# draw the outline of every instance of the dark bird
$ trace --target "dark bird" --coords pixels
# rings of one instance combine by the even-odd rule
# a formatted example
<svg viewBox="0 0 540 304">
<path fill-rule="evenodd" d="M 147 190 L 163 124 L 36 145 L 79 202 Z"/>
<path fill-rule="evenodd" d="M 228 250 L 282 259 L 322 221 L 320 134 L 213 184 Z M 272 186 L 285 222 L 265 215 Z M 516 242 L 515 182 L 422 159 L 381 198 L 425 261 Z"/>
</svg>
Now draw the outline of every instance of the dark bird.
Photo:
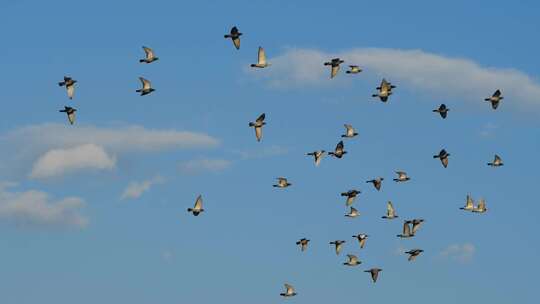
<svg viewBox="0 0 540 304">
<path fill-rule="evenodd" d="M 388 82 L 383 78 L 379 87 L 375 89 L 379 91 L 377 94 L 373 94 L 372 97 L 379 97 L 379 98 L 382 102 L 386 102 L 391 94 L 392 94 L 392 89 L 397 87 Z"/>
<path fill-rule="evenodd" d="M 303 238 L 296 242 L 296 245 L 300 245 L 301 249 L 301 251 L 305 251 L 307 248 L 308 244 L 310 241 L 309 239 Z"/>
<path fill-rule="evenodd" d="M 376 178 L 365 182 L 368 183 L 372 183 L 376 190 L 379 191 L 380 191 L 382 185 L 382 181 L 385 179 L 382 177 L 378 177 Z"/>
<path fill-rule="evenodd" d="M 354 129 L 352 125 L 348 124 L 344 124 L 346 130 L 345 134 L 341 135 L 342 138 L 351 138 L 357 136 L 358 134 Z"/>
<path fill-rule="evenodd" d="M 499 105 L 500 101 L 502 101 L 502 99 L 504 99 L 500 90 L 498 88 L 493 94 L 492 96 L 484 99 L 485 101 L 489 101 L 491 104 L 493 110 L 496 110 Z"/>
<path fill-rule="evenodd" d="M 411 228 L 410 224 L 413 222 L 409 221 L 404 221 L 403 227 L 403 231 L 402 234 L 397 235 L 397 237 L 404 238 L 410 238 L 414 236 L 415 235 L 411 232 Z"/>
<path fill-rule="evenodd" d="M 64 81 L 58 83 L 60 87 L 61 86 L 65 86 L 67 91 L 67 96 L 68 94 L 69 99 L 72 99 L 74 94 L 74 86 L 76 82 L 78 81 L 71 78 L 72 77 L 64 76 Z"/>
<path fill-rule="evenodd" d="M 406 172 L 402 171 L 397 171 L 395 172 L 398 176 L 399 177 L 392 179 L 396 182 L 404 182 L 410 180 L 410 177 L 408 177 Z"/>
<path fill-rule="evenodd" d="M 420 249 L 413 249 L 406 252 L 404 253 L 409 254 L 408 261 L 413 261 L 417 258 L 416 257 L 420 255 L 424 250 Z"/>
<path fill-rule="evenodd" d="M 367 240 L 369 236 L 366 234 L 361 233 L 357 235 L 353 235 L 352 237 L 358 239 L 361 250 L 362 249 L 364 248 L 366 241 Z"/>
<path fill-rule="evenodd" d="M 254 128 L 257 141 L 260 142 L 262 138 L 262 128 L 266 123 L 265 121 L 264 123 L 265 117 L 265 113 L 262 113 L 256 120 L 255 122 L 251 122 L 250 121 L 249 126 Z"/>
<path fill-rule="evenodd" d="M 396 213 L 391 201 L 388 201 L 387 204 L 387 211 L 385 216 L 382 216 L 383 219 L 391 219 L 398 218 L 398 216 Z"/>
<path fill-rule="evenodd" d="M 380 271 L 381 273 L 382 269 L 376 268 L 371 268 L 373 269 L 366 270 L 363 272 L 367 272 L 371 274 L 371 276 L 373 283 L 377 283 L 376 282 Z"/>
<path fill-rule="evenodd" d="M 204 212 L 203 206 L 203 202 L 202 197 L 203 196 L 199 195 L 196 200 L 193 208 L 188 208 L 187 211 L 193 213 L 194 216 L 198 216 L 200 213 Z"/>
<path fill-rule="evenodd" d="M 342 249 L 344 243 L 346 243 L 346 241 L 344 240 L 337 240 L 329 243 L 330 245 L 334 245 L 335 247 L 336 256 L 337 255 L 339 255 Z"/>
<path fill-rule="evenodd" d="M 140 80 L 142 84 L 142 88 L 135 91 L 141 93 L 140 96 L 143 96 L 151 93 L 156 90 L 151 87 L 151 83 L 149 80 L 142 78 L 144 77 L 139 77 L 139 81 Z"/>
<path fill-rule="evenodd" d="M 444 149 L 440 150 L 440 151 L 438 155 L 434 155 L 433 158 L 439 158 L 444 168 L 447 168 L 448 164 L 448 157 L 451 155 Z"/>
<path fill-rule="evenodd" d="M 505 165 L 504 164 L 501 159 L 500 156 L 496 155 L 495 154 L 493 162 L 488 163 L 486 164 L 493 167 L 497 167 Z"/>
<path fill-rule="evenodd" d="M 361 264 L 361 262 L 358 258 L 357 256 L 351 254 L 347 254 L 348 261 L 347 259 L 347 261 L 343 263 L 343 265 L 352 266 L 356 266 Z"/>
<path fill-rule="evenodd" d="M 288 182 L 286 178 L 282 177 L 277 177 L 279 178 L 275 178 L 278 180 L 277 184 L 274 184 L 273 187 L 281 188 L 285 188 L 291 186 L 289 185 L 293 185 L 292 184 Z"/>
<path fill-rule="evenodd" d="M 434 109 L 433 112 L 435 112 L 439 113 L 442 118 L 445 119 L 447 116 L 447 114 L 450 109 L 446 107 L 446 105 L 445 104 L 441 104 L 438 108 L 439 109 Z"/>
<path fill-rule="evenodd" d="M 251 64 L 251 67 L 261 68 L 265 68 L 271 65 L 267 62 L 265 52 L 263 48 L 261 47 L 259 47 L 258 52 L 258 56 L 257 63 L 255 64 Z"/>
<path fill-rule="evenodd" d="M 67 114 L 67 117 L 70 124 L 73 125 L 75 121 L 75 112 L 78 110 L 76 109 L 65 105 L 63 110 L 59 110 L 59 112 L 62 112 Z"/>
<path fill-rule="evenodd" d="M 348 206 L 352 205 L 357 195 L 361 193 L 361 191 L 355 189 L 345 192 L 341 193 L 341 196 L 347 197 L 346 204 L 346 206 Z"/>
<path fill-rule="evenodd" d="M 324 63 L 325 66 L 331 66 L 331 73 L 330 78 L 334 78 L 337 74 L 338 73 L 340 68 L 340 64 L 344 62 L 344 60 L 342 60 L 339 58 L 333 58 L 335 59 L 331 59 L 331 61 L 327 62 Z"/>
<path fill-rule="evenodd" d="M 334 152 L 329 152 L 328 154 L 333 156 L 337 158 L 342 158 L 347 152 L 348 151 L 344 151 L 344 146 L 343 141 L 340 141 L 336 146 Z"/>
<path fill-rule="evenodd" d="M 359 66 L 355 65 L 349 65 L 350 70 L 346 71 L 347 74 L 357 74 L 361 72 L 362 72 L 362 70 Z"/>
<path fill-rule="evenodd" d="M 240 37 L 242 34 L 238 29 L 236 26 L 233 26 L 230 31 L 230 34 L 228 34 L 224 35 L 224 38 L 230 38 L 232 41 L 234 45 L 237 50 L 240 48 Z"/>
<path fill-rule="evenodd" d="M 314 158 L 315 164 L 317 166 L 319 166 L 321 159 L 323 158 L 326 151 L 324 150 L 320 150 L 312 152 L 306 154 L 306 155 L 315 157 Z"/>
</svg>

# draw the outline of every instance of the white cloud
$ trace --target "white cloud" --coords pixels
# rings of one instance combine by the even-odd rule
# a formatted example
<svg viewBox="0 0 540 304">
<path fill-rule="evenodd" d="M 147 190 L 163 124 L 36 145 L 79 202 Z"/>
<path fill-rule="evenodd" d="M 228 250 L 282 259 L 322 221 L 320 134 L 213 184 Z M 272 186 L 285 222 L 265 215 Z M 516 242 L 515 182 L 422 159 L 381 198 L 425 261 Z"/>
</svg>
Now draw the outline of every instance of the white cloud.
<svg viewBox="0 0 540 304">
<path fill-rule="evenodd" d="M 475 245 L 468 243 L 462 244 L 453 244 L 444 249 L 440 254 L 441 257 L 458 261 L 464 263 L 471 261 L 476 251 Z"/>
<path fill-rule="evenodd" d="M 84 207 L 84 202 L 81 198 L 75 197 L 69 197 L 55 201 L 51 201 L 48 194 L 44 192 L 35 190 L 31 190 L 23 192 L 12 192 L 7 189 L 12 187 L 16 184 L 2 184 L 0 187 L 0 220 L 9 222 L 13 222 L 20 225 L 60 226 L 85 227 L 88 223 L 88 219 L 80 214 L 80 209 Z"/>
<path fill-rule="evenodd" d="M 116 161 L 114 157 L 108 155 L 103 147 L 92 144 L 84 144 L 86 145 L 77 146 L 73 148 L 61 149 L 53 149 L 47 152 L 36 161 L 30 174 L 30 177 L 38 179 L 59 176 L 64 174 L 86 169 L 107 170 L 114 169 Z"/>
<path fill-rule="evenodd" d="M 158 176 L 148 180 L 147 180 L 140 182 L 131 182 L 124 191 L 122 195 L 121 194 L 121 199 L 136 199 L 140 197 L 143 193 L 149 190 L 154 185 L 163 182 L 163 178 L 159 176 Z"/>
<path fill-rule="evenodd" d="M 196 159 L 180 163 L 179 167 L 181 171 L 185 173 L 192 174 L 200 173 L 206 171 L 215 172 L 222 171 L 226 169 L 231 166 L 231 161 L 222 159 Z"/>
<path fill-rule="evenodd" d="M 311 49 L 289 49 L 283 54 L 273 58 L 273 65 L 264 73 L 258 73 L 259 77 L 266 78 L 271 86 L 284 87 L 334 85 L 348 79 L 343 72 L 336 79 L 330 80 L 328 68 L 323 66 L 323 62 L 335 57 L 339 57 L 345 60 L 345 64 L 357 64 L 364 68 L 364 72 L 356 77 L 369 77 L 374 80 L 374 75 L 379 79 L 385 77 L 401 88 L 407 88 L 433 94 L 443 94 L 450 97 L 459 97 L 471 100 L 481 101 L 499 87 L 505 96 L 504 103 L 526 106 L 539 106 L 540 84 L 532 77 L 517 69 L 486 67 L 468 59 L 449 57 L 419 50 L 410 50 L 375 48 L 358 48 L 339 53 L 326 53 Z"/>
</svg>

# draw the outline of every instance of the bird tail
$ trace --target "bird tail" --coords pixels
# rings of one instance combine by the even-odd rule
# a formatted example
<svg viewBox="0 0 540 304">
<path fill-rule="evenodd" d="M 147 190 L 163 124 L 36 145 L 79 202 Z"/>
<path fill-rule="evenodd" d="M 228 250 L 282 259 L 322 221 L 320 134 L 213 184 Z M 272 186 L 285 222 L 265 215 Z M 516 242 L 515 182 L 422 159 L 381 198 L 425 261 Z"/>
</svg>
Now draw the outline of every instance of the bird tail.
<svg viewBox="0 0 540 304">
<path fill-rule="evenodd" d="M 440 156 L 438 155 L 434 155 L 433 158 L 438 158 Z"/>
<path fill-rule="evenodd" d="M 147 60 L 141 59 L 140 58 L 139 62 L 142 63 L 146 61 Z"/>
<path fill-rule="evenodd" d="M 230 38 L 233 36 L 229 35 L 224 35 L 224 38 Z"/>
<path fill-rule="evenodd" d="M 378 97 L 378 94 L 373 94 L 372 97 Z"/>
<path fill-rule="evenodd" d="M 252 122 L 250 122 L 249 125 L 250 127 L 254 127 L 256 125 Z"/>
<path fill-rule="evenodd" d="M 346 71 L 347 74 L 350 74 L 352 72 L 350 71 Z"/>
<path fill-rule="evenodd" d="M 490 101 L 490 98 L 486 98 L 483 100 L 487 101 Z"/>
<path fill-rule="evenodd" d="M 194 210 L 192 208 L 188 208 L 187 210 L 188 212 L 192 212 Z"/>
<path fill-rule="evenodd" d="M 142 92 L 142 89 L 138 89 L 138 90 L 135 91 L 137 92 Z"/>
<path fill-rule="evenodd" d="M 58 84 L 59 86 L 63 86 L 67 83 L 63 82 L 59 82 Z"/>
<path fill-rule="evenodd" d="M 432 112 L 440 112 L 437 110 L 432 110 Z"/>
</svg>

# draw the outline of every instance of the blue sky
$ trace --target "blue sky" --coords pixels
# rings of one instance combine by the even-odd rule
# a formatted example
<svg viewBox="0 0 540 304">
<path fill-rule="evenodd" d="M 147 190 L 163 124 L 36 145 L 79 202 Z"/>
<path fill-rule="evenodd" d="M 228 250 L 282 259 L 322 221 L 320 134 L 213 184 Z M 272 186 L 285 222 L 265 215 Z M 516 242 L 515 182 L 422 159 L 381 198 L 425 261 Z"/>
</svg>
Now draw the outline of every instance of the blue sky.
<svg viewBox="0 0 540 304">
<path fill-rule="evenodd" d="M 540 149 L 539 101 L 540 45 L 534 38 L 539 27 L 537 2 L 463 1 L 434 5 L 432 1 L 338 2 L 249 1 L 241 2 L 205 1 L 182 3 L 175 1 L 20 1 L 0 4 L 3 45 L 0 135 L 0 218 L 2 303 L 213 303 L 224 300 L 239 303 L 279 303 L 284 282 L 294 284 L 299 296 L 285 301 L 299 303 L 320 303 L 359 300 L 374 302 L 414 301 L 418 303 L 509 302 L 534 303 L 533 280 L 540 269 L 536 193 L 536 155 Z M 360 136 L 344 141 L 348 154 L 341 160 L 325 158 L 317 169 L 304 153 L 319 149 L 331 150 L 340 139 L 344 123 L 352 123 Z M 322 63 L 336 55 L 366 70 L 355 76 L 341 73 L 332 81 Z M 424 218 L 427 222 L 414 239 L 397 240 L 403 218 Z M 467 193 L 486 200 L 489 211 L 482 215 L 459 212 Z M 348 220 L 341 192 L 354 188 L 363 190 L 355 204 L 362 216 Z M 383 76 L 398 86 L 386 105 L 370 97 Z M 262 142 L 258 143 L 248 123 L 264 112 L 267 119 Z M 72 102 L 57 84 L 67 74 L 79 81 Z M 250 71 L 259 45 L 264 47 L 272 67 Z M 234 24 L 244 33 L 239 52 L 223 36 Z M 161 60 L 148 65 L 139 64 L 143 44 L 153 48 Z M 495 112 L 483 99 L 499 87 L 506 97 Z M 196 218 L 185 212 L 202 193 L 207 212 Z M 138 97 L 139 75 L 151 80 L 156 91 L 149 96 Z M 76 125 L 70 126 L 59 111 L 65 104 L 78 108 Z M 387 200 L 392 200 L 401 219 L 390 222 L 382 221 Z M 447 170 L 431 157 L 444 147 L 451 155 Z M 358 255 L 363 264 L 353 269 L 342 265 L 348 252 Z M 406 170 L 413 180 L 398 185 L 391 181 L 397 169 Z M 293 187 L 278 190 L 271 186 L 277 176 L 287 176 Z M 415 248 L 426 250 L 414 263 L 407 262 L 403 251 Z M 443 102 L 451 109 L 446 121 L 430 111 Z M 362 251 L 350 236 L 362 232 L 371 235 Z M 328 241 L 347 239 L 342 255 L 336 256 Z M 386 177 L 380 193 L 364 181 L 378 176 Z M 373 267 L 384 269 L 375 285 L 363 270 Z M 497 152 L 506 164 L 499 169 L 486 166 Z M 313 241 L 303 254 L 294 242 L 305 236 Z"/>
</svg>

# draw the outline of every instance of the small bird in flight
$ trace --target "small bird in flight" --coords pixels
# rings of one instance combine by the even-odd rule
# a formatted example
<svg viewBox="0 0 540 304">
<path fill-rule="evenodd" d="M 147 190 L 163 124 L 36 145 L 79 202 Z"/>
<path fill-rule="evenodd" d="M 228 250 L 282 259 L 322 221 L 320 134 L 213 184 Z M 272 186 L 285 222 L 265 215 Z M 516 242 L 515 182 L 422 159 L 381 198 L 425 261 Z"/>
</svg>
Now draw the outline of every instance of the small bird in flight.
<svg viewBox="0 0 540 304">
<path fill-rule="evenodd" d="M 379 191 L 380 191 L 382 185 L 382 181 L 385 179 L 382 177 L 377 177 L 377 178 L 370 180 L 366 181 L 366 183 L 372 183 L 376 190 Z"/>
<path fill-rule="evenodd" d="M 200 194 L 196 199 L 195 203 L 193 208 L 188 208 L 187 211 L 192 213 L 194 216 L 198 216 L 200 213 L 204 212 L 203 206 L 203 202 L 202 197 Z"/>
<path fill-rule="evenodd" d="M 467 195 L 466 200 L 466 205 L 464 207 L 460 207 L 461 210 L 470 211 L 472 211 L 474 208 L 474 202 L 473 198 L 469 195 Z"/>
<path fill-rule="evenodd" d="M 472 209 L 472 212 L 477 213 L 485 213 L 487 211 L 486 204 L 485 200 L 483 199 L 479 199 L 478 204 L 476 207 Z"/>
<path fill-rule="evenodd" d="M 255 122 L 251 122 L 250 121 L 249 126 L 254 128 L 257 141 L 260 142 L 262 138 L 262 128 L 266 123 L 265 121 L 264 123 L 265 117 L 265 113 L 262 113 L 256 120 Z"/>
<path fill-rule="evenodd" d="M 347 254 L 348 261 L 347 259 L 347 261 L 343 263 L 343 265 L 352 266 L 356 266 L 361 264 L 361 261 L 359 261 L 358 257 L 354 255 L 350 254 Z"/>
<path fill-rule="evenodd" d="M 280 293 L 280 296 L 286 297 L 290 297 L 298 295 L 297 294 L 295 291 L 294 287 L 291 285 L 286 283 L 284 284 L 286 291 L 284 293 Z"/>
<path fill-rule="evenodd" d="M 448 157 L 451 155 L 444 149 L 440 150 L 440 151 L 438 155 L 434 155 L 433 158 L 439 158 L 444 168 L 447 168 L 448 164 Z"/>
<path fill-rule="evenodd" d="M 345 134 L 341 135 L 342 138 L 352 138 L 358 135 L 357 131 L 356 133 L 352 125 L 348 124 L 344 124 L 344 126 L 346 129 L 346 130 Z"/>
<path fill-rule="evenodd" d="M 362 70 L 358 65 L 349 65 L 350 70 L 346 71 L 347 74 L 357 74 L 363 71 Z"/>
<path fill-rule="evenodd" d="M 59 110 L 59 112 L 62 112 L 67 114 L 68 120 L 71 125 L 73 125 L 75 121 L 75 112 L 78 110 L 76 109 L 65 105 L 63 110 Z"/>
<path fill-rule="evenodd" d="M 224 38 L 230 38 L 232 41 L 234 45 L 237 50 L 240 48 L 240 37 L 242 34 L 238 29 L 236 26 L 233 26 L 230 31 L 230 34 L 228 34 L 224 35 Z"/>
<path fill-rule="evenodd" d="M 331 73 L 330 77 L 331 79 L 335 77 L 339 71 L 340 67 L 340 64 L 344 62 L 344 60 L 342 60 L 339 58 L 334 58 L 330 60 L 332 61 L 326 62 L 323 64 L 326 66 L 331 66 Z"/>
<path fill-rule="evenodd" d="M 361 250 L 362 249 L 364 248 L 366 241 L 367 240 L 369 236 L 366 234 L 361 233 L 357 235 L 353 235 L 352 237 L 358 239 Z"/>
<path fill-rule="evenodd" d="M 367 272 L 371 274 L 371 276 L 373 283 L 376 283 L 378 276 L 379 272 L 383 270 L 382 269 L 376 268 L 371 268 L 373 269 L 366 270 L 363 272 Z"/>
<path fill-rule="evenodd" d="M 319 166 L 321 159 L 323 158 L 326 151 L 324 150 L 320 150 L 312 152 L 306 154 L 306 155 L 315 157 L 314 158 L 315 164 L 317 166 Z"/>
<path fill-rule="evenodd" d="M 495 155 L 494 158 L 493 162 L 487 163 L 487 165 L 494 167 L 499 167 L 504 165 L 504 163 L 503 163 L 501 158 L 499 157 L 501 156 Z"/>
<path fill-rule="evenodd" d="M 139 77 L 139 81 L 140 80 L 142 84 L 142 88 L 135 91 L 141 93 L 140 96 L 143 96 L 151 93 L 156 90 L 151 87 L 151 82 L 148 80 L 142 77 Z"/>
<path fill-rule="evenodd" d="M 344 240 L 336 240 L 329 243 L 330 245 L 334 245 L 335 247 L 335 251 L 336 255 L 339 255 L 342 249 L 344 243 L 346 243 L 346 241 Z"/>
<path fill-rule="evenodd" d="M 255 64 L 251 64 L 251 67 L 260 68 L 265 68 L 271 65 L 267 62 L 265 52 L 263 48 L 261 47 L 259 47 L 258 52 L 258 56 L 257 63 Z"/>
<path fill-rule="evenodd" d="M 148 64 L 153 62 L 159 60 L 159 58 L 155 56 L 155 55 L 152 49 L 144 46 L 142 47 L 145 53 L 145 58 L 138 61 L 141 63 L 146 63 Z"/>
<path fill-rule="evenodd" d="M 392 89 L 397 87 L 388 82 L 383 78 L 379 87 L 375 89 L 379 91 L 377 94 L 373 94 L 372 97 L 379 97 L 379 98 L 382 102 L 386 102 L 391 94 L 392 94 Z"/>
<path fill-rule="evenodd" d="M 498 107 L 501 100 L 504 99 L 500 90 L 498 88 L 493 94 L 492 96 L 484 99 L 485 101 L 489 101 L 491 104 L 493 110 L 496 110 Z"/>
<path fill-rule="evenodd" d="M 446 107 L 446 105 L 445 104 L 441 104 L 438 108 L 439 109 L 434 109 L 433 112 L 435 112 L 439 113 L 442 118 L 445 119 L 447 116 L 447 114 L 450 109 Z"/>
<path fill-rule="evenodd" d="M 410 221 L 412 225 L 412 230 L 411 234 L 414 236 L 423 223 L 424 221 L 424 219 L 414 219 Z"/>
<path fill-rule="evenodd" d="M 361 193 L 361 191 L 354 189 L 341 193 L 341 196 L 347 197 L 346 202 L 346 206 L 348 206 L 352 205 L 357 195 Z"/>
<path fill-rule="evenodd" d="M 345 214 L 346 217 L 354 218 L 360 215 L 360 212 L 359 214 L 358 210 L 351 206 L 350 209 L 349 213 Z"/>
<path fill-rule="evenodd" d="M 289 185 L 293 185 L 292 184 L 288 182 L 286 178 L 282 177 L 277 177 L 279 178 L 275 178 L 278 180 L 277 184 L 274 184 L 273 187 L 281 188 L 285 188 L 291 186 Z"/>
<path fill-rule="evenodd" d="M 67 91 L 67 96 L 68 94 L 69 99 L 73 99 L 74 91 L 74 86 L 76 82 L 77 84 L 77 80 L 72 79 L 71 77 L 65 76 L 63 81 L 58 83 L 60 87 L 61 86 L 65 86 Z"/>
<path fill-rule="evenodd" d="M 331 155 L 337 158 L 341 158 L 348 152 L 344 150 L 344 145 L 343 141 L 340 141 L 336 146 L 334 152 L 329 152 L 328 155 Z"/>
<path fill-rule="evenodd" d="M 383 219 L 391 219 L 398 218 L 398 215 L 396 213 L 391 201 L 388 201 L 387 204 L 387 212 L 385 216 L 382 216 Z"/>
<path fill-rule="evenodd" d="M 396 182 L 405 182 L 410 180 L 410 177 L 408 177 L 406 172 L 402 171 L 397 171 L 395 172 L 398 176 L 399 177 L 392 179 Z"/>
<path fill-rule="evenodd" d="M 408 261 L 413 261 L 417 258 L 416 257 L 420 255 L 424 250 L 420 249 L 413 249 L 406 252 L 404 253 L 409 254 Z"/>
<path fill-rule="evenodd" d="M 409 221 L 404 221 L 403 227 L 403 231 L 402 234 L 397 235 L 397 237 L 404 238 L 410 238 L 414 236 L 415 235 L 411 232 L 411 228 L 410 224 L 413 222 Z"/>
<path fill-rule="evenodd" d="M 301 251 L 305 251 L 307 248 L 308 244 L 310 241 L 309 239 L 303 238 L 296 242 L 296 245 L 300 245 Z"/>
</svg>

